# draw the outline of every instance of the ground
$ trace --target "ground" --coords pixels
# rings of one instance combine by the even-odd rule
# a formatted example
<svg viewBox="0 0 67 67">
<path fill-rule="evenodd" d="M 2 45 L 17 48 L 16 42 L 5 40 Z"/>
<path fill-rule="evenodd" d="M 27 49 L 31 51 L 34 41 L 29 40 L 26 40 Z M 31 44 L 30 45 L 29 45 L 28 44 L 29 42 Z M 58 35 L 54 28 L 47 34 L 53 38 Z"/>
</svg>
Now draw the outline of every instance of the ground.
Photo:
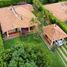
<svg viewBox="0 0 67 67">
<path fill-rule="evenodd" d="M 67 43 L 66 43 L 61 46 L 57 48 L 57 51 L 63 61 L 63 62 L 65 65 L 66 67 L 67 65 Z M 66 42 L 67 42 L 67 41 L 66 40 Z"/>
<path fill-rule="evenodd" d="M 16 45 L 22 44 L 30 46 L 28 45 L 33 46 L 39 45 L 45 49 L 43 50 L 47 52 L 47 56 L 48 54 L 52 60 L 52 64 L 51 67 L 65 67 L 62 61 L 59 56 L 58 56 L 56 52 L 52 52 L 52 51 L 48 49 L 46 45 L 40 37 L 40 36 L 37 35 L 39 34 L 30 34 L 27 36 L 17 37 L 17 38 L 5 41 L 4 42 L 4 48 L 7 49 L 12 47 Z"/>
</svg>

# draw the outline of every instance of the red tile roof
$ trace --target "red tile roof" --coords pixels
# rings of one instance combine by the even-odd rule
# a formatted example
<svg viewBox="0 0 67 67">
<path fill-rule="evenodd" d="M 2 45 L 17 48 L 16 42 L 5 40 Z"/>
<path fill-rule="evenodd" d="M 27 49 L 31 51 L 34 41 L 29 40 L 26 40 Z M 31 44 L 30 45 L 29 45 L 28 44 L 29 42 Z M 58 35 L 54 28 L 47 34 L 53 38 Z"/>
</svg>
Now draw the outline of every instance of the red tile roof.
<svg viewBox="0 0 67 67">
<path fill-rule="evenodd" d="M 28 7 L 26 8 L 30 7 L 26 5 L 27 6 L 23 5 L 16 5 L 18 6 L 13 6 L 12 8 L 12 6 L 4 8 L 0 8 L 0 22 L 2 29 L 3 32 L 6 32 L 13 29 L 18 28 L 22 28 L 20 27 L 24 28 L 29 27 L 33 25 L 35 25 L 35 22 L 34 24 L 32 20 L 31 22 L 32 18 L 35 18 L 34 14 L 32 13 L 33 12 L 28 9 L 25 8 Z M 31 9 L 34 7 L 30 8 Z M 24 6 L 25 6 L 25 7 L 24 8 Z M 33 23 L 33 24 L 32 25 L 32 23 Z"/>
<path fill-rule="evenodd" d="M 55 24 L 51 24 L 51 25 L 46 26 L 43 28 L 44 32 L 44 34 L 46 34 L 51 41 L 53 41 L 66 38 L 67 36 L 67 35 L 59 26 Z"/>
</svg>

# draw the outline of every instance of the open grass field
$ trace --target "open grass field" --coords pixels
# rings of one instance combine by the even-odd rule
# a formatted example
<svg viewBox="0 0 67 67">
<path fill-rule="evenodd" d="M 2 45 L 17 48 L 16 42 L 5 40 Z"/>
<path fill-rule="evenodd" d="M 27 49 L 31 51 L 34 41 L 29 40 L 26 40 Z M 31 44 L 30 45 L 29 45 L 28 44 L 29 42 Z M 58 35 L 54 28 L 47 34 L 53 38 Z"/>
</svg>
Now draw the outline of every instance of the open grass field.
<svg viewBox="0 0 67 67">
<path fill-rule="evenodd" d="M 38 46 L 42 47 L 44 50 L 45 52 L 46 50 L 47 55 L 49 55 L 52 60 L 52 64 L 51 67 L 65 67 L 62 61 L 59 56 L 58 56 L 56 52 L 53 52 L 48 49 L 46 45 L 42 40 L 37 34 L 30 34 L 27 36 L 17 37 L 17 38 L 10 40 L 4 41 L 4 48 L 7 49 L 13 47 L 13 46 L 21 44 L 31 46 L 32 47 L 37 45 Z"/>
</svg>

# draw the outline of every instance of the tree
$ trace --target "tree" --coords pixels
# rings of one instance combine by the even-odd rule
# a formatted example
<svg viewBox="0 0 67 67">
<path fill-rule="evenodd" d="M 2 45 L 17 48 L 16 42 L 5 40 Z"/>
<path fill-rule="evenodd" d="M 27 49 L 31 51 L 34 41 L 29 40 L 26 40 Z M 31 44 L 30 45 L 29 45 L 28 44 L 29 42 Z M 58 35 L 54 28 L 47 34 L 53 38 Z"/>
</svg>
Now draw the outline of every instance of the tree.
<svg viewBox="0 0 67 67">
<path fill-rule="evenodd" d="M 15 48 L 8 49 L 3 52 L 0 57 L 0 67 L 47 67 L 51 65 L 51 59 L 48 57 L 50 56 L 45 53 L 47 52 L 44 52 L 43 48 L 40 46 L 31 47 L 27 45 L 25 46 L 18 45 L 18 46 L 13 47 Z"/>
</svg>

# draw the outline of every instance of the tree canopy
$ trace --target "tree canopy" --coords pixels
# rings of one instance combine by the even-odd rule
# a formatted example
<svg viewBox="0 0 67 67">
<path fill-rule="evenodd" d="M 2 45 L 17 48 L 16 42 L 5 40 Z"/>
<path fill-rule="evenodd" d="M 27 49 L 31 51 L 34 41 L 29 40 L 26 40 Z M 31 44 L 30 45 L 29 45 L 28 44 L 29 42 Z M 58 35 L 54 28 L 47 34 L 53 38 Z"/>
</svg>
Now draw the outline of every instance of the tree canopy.
<svg viewBox="0 0 67 67">
<path fill-rule="evenodd" d="M 2 53 L 0 57 L 0 67 L 49 67 L 51 64 L 51 60 L 49 56 L 49 54 L 48 56 L 44 50 L 42 50 L 44 49 L 39 46 L 33 47 L 28 46 L 24 46 L 18 45 L 20 46 L 15 46 L 14 48 L 8 49 L 3 52 Z"/>
</svg>

